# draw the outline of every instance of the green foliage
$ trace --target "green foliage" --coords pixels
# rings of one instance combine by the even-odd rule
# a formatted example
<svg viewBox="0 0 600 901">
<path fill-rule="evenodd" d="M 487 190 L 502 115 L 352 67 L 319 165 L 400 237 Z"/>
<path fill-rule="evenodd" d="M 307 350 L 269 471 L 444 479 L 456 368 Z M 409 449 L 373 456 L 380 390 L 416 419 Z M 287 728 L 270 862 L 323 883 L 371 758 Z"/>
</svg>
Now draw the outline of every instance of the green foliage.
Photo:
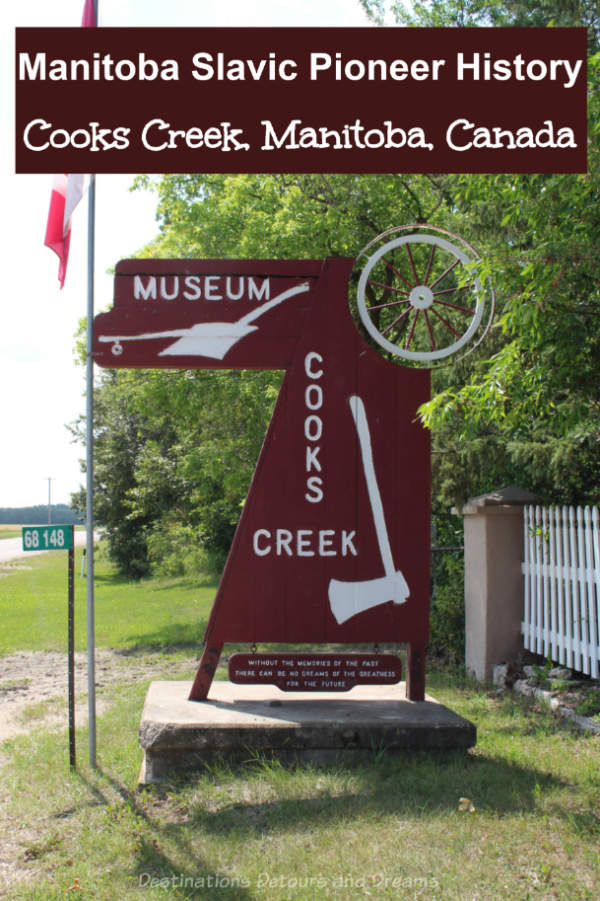
<svg viewBox="0 0 600 901">
<path fill-rule="evenodd" d="M 541 685 L 546 685 L 548 682 L 549 674 L 554 665 L 554 664 L 550 658 L 545 660 L 543 665 L 534 664 L 532 667 L 536 684 Z"/>
<path fill-rule="evenodd" d="M 454 664 L 464 662 L 465 618 L 464 595 L 464 562 L 461 556 L 447 554 L 443 563 L 444 571 L 433 584 L 430 614 L 430 638 L 429 645 L 430 651 L 447 659 Z"/>
<path fill-rule="evenodd" d="M 597 503 L 600 493 L 600 365 L 600 260 L 597 250 L 600 239 L 600 155 L 595 137 L 589 143 L 589 171 L 586 175 L 458 176 L 453 180 L 463 235 L 474 239 L 491 266 L 498 303 L 498 314 L 492 335 L 481 352 L 469 359 L 462 374 L 454 367 L 437 379 L 435 396 L 422 412 L 425 423 L 433 430 L 438 458 L 434 459 L 441 498 L 457 501 L 491 487 L 489 476 L 498 484 L 518 481 L 552 501 Z M 596 136 L 600 129 L 598 91 L 590 88 L 590 135 Z M 590 61 L 591 80 L 595 83 L 600 62 L 598 55 Z"/>
<path fill-rule="evenodd" d="M 600 690 L 592 691 L 576 706 L 575 711 L 578 715 L 589 717 L 594 717 L 600 715 Z"/>
<path fill-rule="evenodd" d="M 588 28 L 589 51 L 591 55 L 600 49 L 600 8 L 596 0 L 538 0 L 534 3 L 530 0 L 415 0 L 410 4 L 396 0 L 359 0 L 369 19 L 380 25 L 396 22 L 401 25 L 418 27 L 488 27 L 492 26 L 537 27 L 584 27 Z"/>
<path fill-rule="evenodd" d="M 110 556 L 124 575 L 130 578 L 140 578 L 148 574 L 146 531 L 152 521 L 150 517 L 137 514 L 132 507 L 129 493 L 132 485 L 137 459 L 150 441 L 169 442 L 169 434 L 164 434 L 161 422 L 151 422 L 142 416 L 136 405 L 135 377 L 127 373 L 109 373 L 104 376 L 100 390 L 96 391 L 94 412 L 95 480 L 94 513 L 96 522 L 106 528 Z M 81 419 L 74 429 L 83 436 L 84 425 Z M 157 499 L 157 508 L 165 504 L 164 491 Z M 82 506 L 86 500 L 80 494 L 79 502 Z"/>
<path fill-rule="evenodd" d="M 163 574 L 179 574 L 205 568 L 218 572 L 224 563 L 278 391 L 279 372 L 183 371 L 179 372 L 121 370 L 107 372 L 96 392 L 95 421 L 95 520 L 106 528 L 110 558 L 127 578 L 140 578 L 147 574 L 152 565 Z"/>
<path fill-rule="evenodd" d="M 471 0 L 467 3 L 462 0 L 426 0 L 422 2 L 415 0 L 408 7 L 400 0 L 359 0 L 369 17 L 378 24 L 385 24 L 393 21 L 402 25 L 426 27 L 468 27 L 499 24 L 502 6 L 500 2 L 488 2 L 488 0 Z"/>
<path fill-rule="evenodd" d="M 411 4 L 410 11 L 402 3 L 364 0 L 363 5 L 374 22 L 395 21 L 410 26 L 489 25 L 587 25 L 589 38 L 589 172 L 584 175 L 461 175 L 445 180 L 446 196 L 452 197 L 450 227 L 477 246 L 492 275 L 497 301 L 497 318 L 483 346 L 467 359 L 434 373 L 432 401 L 421 410 L 424 423 L 432 430 L 434 498 L 443 505 L 460 504 L 470 496 L 504 484 L 519 483 L 553 502 L 597 503 L 600 493 L 600 431 L 598 427 L 600 396 L 600 259 L 598 253 L 600 233 L 599 161 L 598 138 L 600 127 L 598 92 L 600 13 L 597 3 L 586 0 L 545 0 L 535 4 L 514 0 L 497 0 L 491 3 L 442 0 Z"/>
<path fill-rule="evenodd" d="M 200 572 L 207 567 L 207 561 L 200 544 L 196 530 L 192 526 L 176 521 L 167 521 L 163 519 L 156 523 L 147 537 L 148 559 L 154 565 L 155 571 L 166 576 L 180 576 L 186 573 Z"/>
<path fill-rule="evenodd" d="M 238 258 L 321 258 L 332 256 L 356 255 L 367 242 L 388 228 L 399 223 L 431 221 L 436 214 L 443 216 L 442 206 L 447 201 L 446 180 L 443 176 L 404 175 L 262 175 L 258 174 L 222 175 L 179 174 L 162 176 L 159 181 L 146 178 L 137 179 L 137 185 L 155 190 L 158 198 L 159 237 L 144 249 L 144 256 Z"/>
</svg>

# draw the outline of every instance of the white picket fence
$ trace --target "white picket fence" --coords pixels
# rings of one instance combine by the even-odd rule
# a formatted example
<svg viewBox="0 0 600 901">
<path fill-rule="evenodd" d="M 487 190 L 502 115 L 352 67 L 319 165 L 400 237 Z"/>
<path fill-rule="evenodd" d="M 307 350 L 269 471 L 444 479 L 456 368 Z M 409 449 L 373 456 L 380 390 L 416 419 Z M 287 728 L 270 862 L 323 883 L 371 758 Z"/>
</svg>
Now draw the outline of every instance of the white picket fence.
<svg viewBox="0 0 600 901">
<path fill-rule="evenodd" d="M 526 649 L 598 679 L 600 655 L 600 519 L 597 507 L 551 507 L 525 506 L 524 511 L 524 560 L 522 567 L 524 578 L 524 615 L 522 630 Z"/>
</svg>

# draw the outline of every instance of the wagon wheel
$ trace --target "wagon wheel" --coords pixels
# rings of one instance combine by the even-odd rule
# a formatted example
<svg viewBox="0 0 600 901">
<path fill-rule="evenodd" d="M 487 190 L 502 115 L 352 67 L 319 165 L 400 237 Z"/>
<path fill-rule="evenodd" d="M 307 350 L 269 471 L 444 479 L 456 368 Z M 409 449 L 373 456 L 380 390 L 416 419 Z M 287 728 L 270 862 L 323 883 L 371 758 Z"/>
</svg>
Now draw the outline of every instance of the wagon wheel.
<svg viewBox="0 0 600 901">
<path fill-rule="evenodd" d="M 430 227 L 407 226 L 385 233 L 360 252 L 368 258 L 358 281 L 357 300 L 360 318 L 371 337 L 382 347 L 393 354 L 422 365 L 434 365 L 460 351 L 469 352 L 479 343 L 489 326 L 493 313 L 494 299 L 491 285 L 482 283 L 474 270 L 478 257 L 475 251 L 461 239 L 448 232 Z M 376 250 L 372 248 L 384 240 Z M 474 342 L 467 351 L 467 344 Z"/>
</svg>

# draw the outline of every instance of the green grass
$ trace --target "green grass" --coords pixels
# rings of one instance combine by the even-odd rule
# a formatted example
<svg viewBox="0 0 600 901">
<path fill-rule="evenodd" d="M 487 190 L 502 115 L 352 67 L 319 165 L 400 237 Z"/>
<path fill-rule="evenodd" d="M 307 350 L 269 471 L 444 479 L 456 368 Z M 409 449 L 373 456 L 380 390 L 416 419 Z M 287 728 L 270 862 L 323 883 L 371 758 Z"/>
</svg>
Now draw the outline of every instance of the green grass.
<svg viewBox="0 0 600 901">
<path fill-rule="evenodd" d="M 94 772 L 82 763 L 77 774 L 69 774 L 65 734 L 40 732 L 4 743 L 2 803 L 14 823 L 28 822 L 30 833 L 14 849 L 24 881 L 6 891 L 10 901 L 42 901 L 66 897 L 67 890 L 79 884 L 75 897 L 82 899 L 225 899 L 229 901 L 334 898 L 404 898 L 495 901 L 595 899 L 599 876 L 600 788 L 597 742 L 560 728 L 550 715 L 527 704 L 491 695 L 441 672 L 430 677 L 430 689 L 457 711 L 477 721 L 480 741 L 472 753 L 406 753 L 392 758 L 376 753 L 368 763 L 284 767 L 275 761 L 250 756 L 243 765 L 214 764 L 199 775 L 135 793 L 140 754 L 136 734 L 145 691 L 144 685 L 118 687 L 101 693 L 111 707 L 98 723 L 99 768 Z M 475 812 L 459 811 L 461 796 L 470 798 Z M 77 733 L 81 757 L 85 754 L 86 733 Z"/>
<path fill-rule="evenodd" d="M 458 674 L 439 669 L 428 674 L 428 692 L 478 725 L 478 746 L 470 752 L 414 752 L 391 756 L 376 752 L 364 763 L 341 760 L 326 766 L 282 766 L 276 761 L 249 754 L 245 764 L 214 763 L 199 774 L 136 792 L 141 753 L 136 735 L 147 684 L 102 685 L 97 692 L 104 712 L 98 719 L 98 769 L 86 766 L 87 732 L 78 729 L 79 769 L 69 772 L 66 732 L 39 729 L 0 744 L 0 879 L 3 860 L 17 862 L 19 879 L 0 892 L 9 901 L 49 901 L 68 898 L 98 901 L 157 901 L 164 898 L 221 901 L 310 901 L 317 899 L 439 899 L 445 901 L 572 901 L 596 898 L 600 875 L 600 776 L 598 739 L 571 732 L 540 705 L 473 685 Z M 118 581 L 103 564 L 98 567 L 99 633 L 123 647 L 162 647 L 165 666 L 189 646 L 185 623 L 193 632 L 200 611 L 203 619 L 211 590 L 182 580 L 131 585 Z M 0 597 L 6 597 L 6 584 L 21 585 L 26 573 L 16 573 L 0 580 Z M 39 564 L 51 580 L 56 557 Z M 29 590 L 41 590 L 43 574 L 35 569 L 38 581 L 29 583 Z M 18 600 L 23 616 L 27 608 L 25 586 Z M 1 607 L 0 626 L 5 634 L 5 607 Z"/>
<path fill-rule="evenodd" d="M 95 598 L 96 646 L 119 649 L 156 650 L 165 647 L 175 647 L 195 653 L 199 647 L 216 588 L 192 579 L 149 580 L 138 583 L 128 582 L 115 574 L 108 562 L 100 555 L 95 565 Z M 54 550 L 46 555 L 33 555 L 18 559 L 16 567 L 4 567 L 0 576 L 0 656 L 20 650 L 66 650 L 67 610 L 67 552 Z M 86 580 L 81 577 L 81 550 L 75 549 L 75 650 L 83 650 L 86 646 Z"/>
</svg>

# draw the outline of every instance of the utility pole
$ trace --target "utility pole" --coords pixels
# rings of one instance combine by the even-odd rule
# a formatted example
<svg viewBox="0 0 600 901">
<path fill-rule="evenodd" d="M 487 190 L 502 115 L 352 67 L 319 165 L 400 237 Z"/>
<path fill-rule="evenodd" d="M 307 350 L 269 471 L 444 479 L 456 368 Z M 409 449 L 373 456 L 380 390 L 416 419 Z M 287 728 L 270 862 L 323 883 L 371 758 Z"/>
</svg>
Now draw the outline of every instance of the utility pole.
<svg viewBox="0 0 600 901">
<path fill-rule="evenodd" d="M 48 485 L 48 524 L 51 524 L 51 481 L 54 480 L 54 477 L 47 477 Z"/>
</svg>

